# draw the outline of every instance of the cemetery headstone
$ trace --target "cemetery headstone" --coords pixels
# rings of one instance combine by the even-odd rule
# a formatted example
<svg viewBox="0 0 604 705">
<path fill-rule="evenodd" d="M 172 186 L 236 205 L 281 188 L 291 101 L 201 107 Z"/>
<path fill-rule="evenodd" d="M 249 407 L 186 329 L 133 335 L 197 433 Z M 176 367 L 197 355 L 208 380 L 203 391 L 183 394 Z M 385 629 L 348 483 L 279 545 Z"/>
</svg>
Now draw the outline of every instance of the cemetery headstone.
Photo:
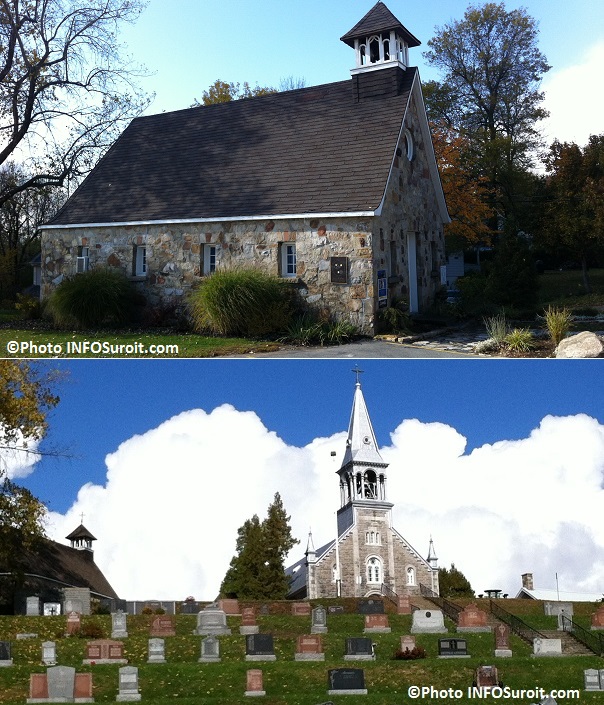
<svg viewBox="0 0 604 705">
<path fill-rule="evenodd" d="M 259 611 L 259 615 L 266 616 L 270 614 L 270 606 L 267 604 L 262 604 Z"/>
<path fill-rule="evenodd" d="M 219 647 L 219 640 L 213 636 L 208 636 L 201 640 L 201 655 L 197 662 L 204 663 L 221 662 Z"/>
<path fill-rule="evenodd" d="M 359 600 L 357 609 L 359 614 L 383 614 L 385 610 L 384 609 L 384 604 L 382 600 L 372 599 L 368 599 L 364 600 Z"/>
<path fill-rule="evenodd" d="M 233 616 L 239 616 L 242 612 L 237 599 L 226 598 L 228 599 L 221 599 L 218 603 L 219 608 L 224 611 L 226 615 Z"/>
<path fill-rule="evenodd" d="M 354 695 L 367 694 L 367 689 L 365 688 L 364 673 L 363 669 L 330 669 L 328 672 L 328 695 L 345 695 L 349 694 Z"/>
<path fill-rule="evenodd" d="M 266 691 L 263 688 L 263 672 L 259 669 L 249 669 L 246 674 L 246 690 L 244 694 L 246 696 L 262 696 L 266 695 Z"/>
<path fill-rule="evenodd" d="M 604 604 L 603 602 L 596 612 L 592 614 L 591 621 L 591 630 L 604 630 Z"/>
<path fill-rule="evenodd" d="M 51 641 L 47 641 L 42 643 L 42 661 L 45 665 L 50 666 L 56 665 L 57 658 L 56 651 L 56 642 Z"/>
<path fill-rule="evenodd" d="M 11 643 L 8 641 L 0 641 L 0 667 L 9 667 L 13 665 L 13 660 L 11 656 Z"/>
<path fill-rule="evenodd" d="M 293 616 L 311 616 L 311 607 L 310 603 L 306 602 L 298 602 L 292 604 L 292 610 L 291 612 Z"/>
<path fill-rule="evenodd" d="M 481 666 L 476 669 L 475 676 L 475 682 L 476 686 L 481 687 L 491 686 L 492 687 L 499 685 L 498 669 L 494 666 Z"/>
<path fill-rule="evenodd" d="M 537 638 L 533 640 L 533 652 L 532 656 L 538 657 L 545 656 L 562 656 L 562 646 L 561 639 L 547 639 Z"/>
<path fill-rule="evenodd" d="M 128 663 L 124 656 L 124 646 L 123 642 L 106 639 L 87 642 L 86 647 L 85 658 L 83 661 L 84 664 L 107 664 Z"/>
<path fill-rule="evenodd" d="M 442 611 L 438 610 L 414 610 L 412 617 L 412 622 L 411 633 L 448 633 L 444 623 L 444 617 Z"/>
<path fill-rule="evenodd" d="M 325 661 L 325 655 L 323 652 L 321 636 L 319 635 L 302 635 L 297 637 L 295 657 L 295 661 Z"/>
<path fill-rule="evenodd" d="M 138 701 L 141 699 L 141 695 L 139 691 L 138 674 L 138 668 L 131 666 L 126 666 L 119 669 L 118 674 L 118 687 L 119 691 L 115 701 L 120 702 L 129 702 Z"/>
<path fill-rule="evenodd" d="M 375 656 L 373 641 L 369 638 L 352 637 L 345 640 L 345 651 L 344 660 L 373 660 Z"/>
<path fill-rule="evenodd" d="M 410 596 L 399 596 L 397 604 L 397 614 L 402 615 L 406 615 L 411 614 L 411 605 Z"/>
<path fill-rule="evenodd" d="M 75 676 L 76 670 L 74 667 L 62 666 L 56 666 L 47 669 L 48 699 L 55 699 L 61 698 L 68 699 L 73 699 L 75 687 Z"/>
<path fill-rule="evenodd" d="M 259 627 L 256 622 L 255 607 L 243 607 L 241 611 L 241 625 L 239 629 L 241 635 L 256 634 L 259 632 Z"/>
<path fill-rule="evenodd" d="M 81 600 L 77 599 L 66 599 L 64 603 L 64 609 L 66 613 L 70 613 L 75 612 L 79 614 L 83 614 L 83 605 Z"/>
<path fill-rule="evenodd" d="M 29 697 L 25 702 L 30 703 L 44 703 L 63 702 L 86 703 L 94 702 L 92 695 L 92 675 L 89 673 L 75 674 L 75 668 L 63 666 L 48 667 L 46 674 L 36 673 L 30 675 L 30 684 Z"/>
<path fill-rule="evenodd" d="M 489 632 L 493 630 L 487 623 L 487 613 L 477 607 L 477 605 L 472 603 L 465 607 L 460 613 L 457 628 L 457 632 Z"/>
<path fill-rule="evenodd" d="M 464 639 L 439 639 L 438 658 L 469 658 L 469 655 L 467 651 L 467 641 Z"/>
<path fill-rule="evenodd" d="M 74 690 L 74 702 L 79 703 L 94 702 L 92 695 L 92 674 L 88 673 L 75 673 Z"/>
<path fill-rule="evenodd" d="M 48 700 L 48 690 L 47 675 L 45 674 L 35 673 L 30 675 L 29 698 L 25 701 L 28 703 L 33 703 L 44 702 Z"/>
<path fill-rule="evenodd" d="M 311 633 L 316 634 L 327 633 L 327 626 L 326 611 L 324 607 L 318 606 L 312 610 L 311 623 Z"/>
<path fill-rule="evenodd" d="M 111 615 L 112 621 L 112 629 L 111 636 L 113 639 L 122 638 L 128 638 L 127 625 L 127 616 L 123 611 L 119 611 Z"/>
<path fill-rule="evenodd" d="M 74 611 L 73 611 L 68 614 L 66 628 L 66 634 L 69 636 L 74 635 L 79 633 L 81 626 L 81 621 L 80 614 Z"/>
<path fill-rule="evenodd" d="M 208 606 L 197 614 L 197 627 L 193 634 L 202 636 L 211 635 L 231 635 L 231 629 L 227 627 L 226 615 L 224 611 L 218 608 L 218 606 L 213 604 Z"/>
<path fill-rule="evenodd" d="M 598 669 L 588 669 L 584 671 L 584 689 L 587 691 L 601 691 L 600 675 Z"/>
<path fill-rule="evenodd" d="M 43 607 L 43 612 L 44 616 L 56 616 L 62 614 L 61 605 L 59 602 L 44 602 Z"/>
<path fill-rule="evenodd" d="M 33 639 L 38 638 L 38 634 L 36 633 L 17 633 L 16 635 L 16 639 L 18 640 Z"/>
<path fill-rule="evenodd" d="M 406 635 L 400 637 L 400 650 L 404 653 L 406 650 L 411 651 L 416 647 L 416 641 L 414 636 Z"/>
<path fill-rule="evenodd" d="M 345 612 L 344 606 L 340 605 L 333 605 L 328 607 L 328 612 L 331 614 L 341 614 Z"/>
<path fill-rule="evenodd" d="M 276 657 L 274 651 L 273 636 L 270 634 L 252 634 L 246 636 L 246 661 L 275 661 Z"/>
<path fill-rule="evenodd" d="M 391 629 L 388 622 L 388 618 L 386 614 L 369 614 L 365 616 L 365 620 L 364 633 L 390 633 Z"/>
<path fill-rule="evenodd" d="M 26 599 L 26 616 L 40 616 L 40 598 L 37 596 L 28 596 Z"/>
<path fill-rule="evenodd" d="M 165 652 L 165 641 L 161 638 L 150 638 L 148 641 L 148 663 L 166 663 Z"/>
<path fill-rule="evenodd" d="M 175 636 L 174 618 L 170 615 L 158 615 L 153 618 L 150 629 L 150 637 L 162 637 Z"/>
<path fill-rule="evenodd" d="M 65 612 L 76 611 L 83 615 L 90 615 L 91 611 L 91 592 L 89 588 L 75 587 L 63 589 L 65 608 Z"/>
<path fill-rule="evenodd" d="M 509 645 L 510 637 L 510 628 L 507 624 L 500 623 L 495 628 L 495 650 L 494 655 L 497 657 L 507 658 L 512 656 L 512 652 Z"/>
</svg>

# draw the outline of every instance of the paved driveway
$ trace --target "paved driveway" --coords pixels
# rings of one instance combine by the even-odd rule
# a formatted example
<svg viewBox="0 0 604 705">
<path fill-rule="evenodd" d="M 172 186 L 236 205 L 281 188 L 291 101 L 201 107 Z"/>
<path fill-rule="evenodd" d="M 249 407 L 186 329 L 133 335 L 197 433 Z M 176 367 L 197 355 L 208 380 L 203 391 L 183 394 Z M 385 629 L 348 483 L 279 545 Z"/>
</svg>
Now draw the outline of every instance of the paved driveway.
<svg viewBox="0 0 604 705">
<path fill-rule="evenodd" d="M 462 351 L 461 346 L 459 351 L 452 349 L 448 346 L 439 349 L 438 343 L 433 343 L 430 348 L 419 345 L 410 345 L 387 341 L 370 339 L 339 346 L 319 347 L 285 347 L 277 352 L 229 356 L 236 358 L 305 358 L 330 358 L 337 359 L 348 358 L 352 359 L 359 358 L 465 358 L 477 358 L 482 356 L 467 353 Z"/>
</svg>

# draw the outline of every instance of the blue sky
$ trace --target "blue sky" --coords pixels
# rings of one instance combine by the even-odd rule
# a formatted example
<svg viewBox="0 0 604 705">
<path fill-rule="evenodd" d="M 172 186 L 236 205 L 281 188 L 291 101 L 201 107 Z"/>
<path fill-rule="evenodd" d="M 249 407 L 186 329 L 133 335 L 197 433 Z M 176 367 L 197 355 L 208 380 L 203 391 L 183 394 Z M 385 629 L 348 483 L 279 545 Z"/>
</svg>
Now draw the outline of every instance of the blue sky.
<svg viewBox="0 0 604 705">
<path fill-rule="evenodd" d="M 216 79 L 262 85 L 278 85 L 281 77 L 304 77 L 308 86 L 348 79 L 354 63 L 353 51 L 339 40 L 373 5 L 373 0 L 308 0 L 301 2 L 273 0 L 151 0 L 136 25 L 123 29 L 121 38 L 136 61 L 145 65 L 152 75 L 141 82 L 147 91 L 156 93 L 156 99 L 148 111 L 152 113 L 189 107 Z M 599 0 L 576 0 L 571 4 L 562 0 L 526 0 L 519 2 L 509 0 L 505 3 L 508 10 L 522 6 L 538 21 L 540 30 L 539 46 L 553 67 L 543 83 L 553 121 L 547 127 L 552 136 L 584 142 L 589 132 L 598 133 L 602 130 L 601 114 L 602 98 L 594 88 L 604 54 L 604 4 Z M 388 0 L 387 7 L 423 43 L 409 55 L 411 63 L 418 66 L 423 80 L 440 78 L 434 70 L 425 64 L 422 55 L 437 26 L 461 18 L 470 3 L 463 0 L 426 0 L 420 3 L 407 3 L 402 0 Z"/>
<path fill-rule="evenodd" d="M 66 449 L 72 458 L 43 458 L 26 477 L 16 477 L 49 505 L 48 534 L 60 541 L 77 526 L 83 512 L 85 524 L 97 538 L 95 558 L 121 596 L 134 599 L 214 598 L 234 549 L 237 528 L 255 512 L 262 517 L 275 492 L 280 492 L 302 546 L 292 551 L 291 560 L 297 560 L 311 528 L 317 546 L 332 539 L 339 494 L 336 472 L 343 454 L 355 380 L 353 360 L 84 360 L 44 362 L 67 373 L 58 390 L 61 400 L 50 416 L 50 430 L 42 449 Z M 432 534 L 442 565 L 458 564 L 478 591 L 495 585 L 515 595 L 523 572 L 534 572 L 537 587 L 553 587 L 556 572 L 563 590 L 600 591 L 604 580 L 604 527 L 599 520 L 604 493 L 604 378 L 600 361 L 510 360 L 361 360 L 363 390 L 387 470 L 395 527 L 424 556 Z"/>
</svg>

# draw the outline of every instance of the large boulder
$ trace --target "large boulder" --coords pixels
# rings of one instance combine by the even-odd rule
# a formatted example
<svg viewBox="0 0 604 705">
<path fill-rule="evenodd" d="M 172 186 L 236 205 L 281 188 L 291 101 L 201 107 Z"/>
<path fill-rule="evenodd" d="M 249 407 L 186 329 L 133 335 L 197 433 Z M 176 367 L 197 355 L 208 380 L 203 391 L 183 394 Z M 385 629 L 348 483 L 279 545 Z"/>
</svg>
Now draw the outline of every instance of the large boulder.
<svg viewBox="0 0 604 705">
<path fill-rule="evenodd" d="M 556 349 L 555 354 L 555 358 L 595 358 L 604 356 L 604 342 L 594 333 L 586 331 L 568 337 L 561 341 Z"/>
</svg>

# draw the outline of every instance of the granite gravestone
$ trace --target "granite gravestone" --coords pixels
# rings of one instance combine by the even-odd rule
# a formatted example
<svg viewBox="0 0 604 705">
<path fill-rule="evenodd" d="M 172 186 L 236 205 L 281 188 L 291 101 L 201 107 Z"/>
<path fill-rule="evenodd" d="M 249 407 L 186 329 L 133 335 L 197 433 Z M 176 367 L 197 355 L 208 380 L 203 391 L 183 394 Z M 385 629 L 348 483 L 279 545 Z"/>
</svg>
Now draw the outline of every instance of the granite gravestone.
<svg viewBox="0 0 604 705">
<path fill-rule="evenodd" d="M 125 613 L 121 611 L 116 612 L 111 615 L 112 621 L 112 630 L 111 635 L 112 639 L 123 638 L 128 638 L 127 625 L 127 617 Z"/>
<path fill-rule="evenodd" d="M 56 653 L 56 643 L 52 641 L 42 642 L 42 661 L 45 665 L 50 666 L 56 665 L 57 658 Z"/>
<path fill-rule="evenodd" d="M 66 628 L 66 634 L 69 636 L 79 633 L 81 626 L 81 621 L 80 614 L 72 611 L 68 614 Z"/>
<path fill-rule="evenodd" d="M 43 607 L 43 616 L 56 616 L 61 614 L 62 612 L 61 608 L 61 604 L 57 602 L 44 602 Z"/>
<path fill-rule="evenodd" d="M 333 605 L 328 607 L 328 612 L 331 614 L 341 614 L 345 612 L 345 610 L 344 606 L 340 605 Z"/>
<path fill-rule="evenodd" d="M 371 639 L 367 638 L 352 637 L 345 640 L 345 651 L 344 660 L 371 660 L 375 659 L 375 655 L 373 643 Z"/>
<path fill-rule="evenodd" d="M 391 629 L 388 622 L 388 618 L 386 614 L 369 614 L 365 616 L 364 633 L 390 633 Z"/>
<path fill-rule="evenodd" d="M 255 607 L 243 607 L 241 611 L 241 625 L 239 629 L 241 635 L 256 634 L 259 632 L 259 627 L 256 622 Z"/>
<path fill-rule="evenodd" d="M 241 615 L 241 609 L 239 605 L 238 599 L 227 598 L 219 600 L 218 605 L 220 609 L 224 611 L 226 615 L 233 616 L 237 616 Z"/>
<path fill-rule="evenodd" d="M 505 624 L 501 623 L 496 626 L 494 631 L 495 635 L 495 650 L 494 655 L 497 657 L 507 658 L 512 656 L 512 652 L 509 646 L 510 634 L 510 627 Z"/>
<path fill-rule="evenodd" d="M 318 606 L 312 610 L 311 623 L 311 634 L 316 634 L 327 633 L 328 629 L 327 628 L 326 611 L 324 607 Z"/>
<path fill-rule="evenodd" d="M 464 639 L 439 639 L 438 658 L 469 658 L 467 651 L 467 641 Z"/>
<path fill-rule="evenodd" d="M 61 698 L 70 699 L 74 698 L 75 682 L 75 668 L 64 666 L 56 666 L 47 669 L 47 673 L 48 695 L 49 699 Z"/>
<path fill-rule="evenodd" d="M 75 668 L 63 666 L 48 668 L 46 674 L 30 674 L 30 696 L 26 702 L 33 703 L 67 702 L 82 703 L 94 702 L 92 695 L 92 677 L 91 673 L 81 674 L 75 674 Z"/>
<path fill-rule="evenodd" d="M 319 635 L 302 635 L 297 637 L 295 657 L 295 661 L 325 661 L 325 655 L 323 652 L 321 636 Z"/>
<path fill-rule="evenodd" d="M 361 669 L 330 669 L 328 672 L 328 695 L 363 694 L 364 696 L 367 692 L 364 680 L 364 671 Z"/>
<path fill-rule="evenodd" d="M 37 596 L 28 596 L 26 599 L 26 616 L 40 616 L 40 598 Z"/>
<path fill-rule="evenodd" d="M 459 619 L 457 627 L 457 632 L 489 632 L 493 630 L 487 623 L 487 613 L 477 607 L 477 605 L 472 603 L 465 607 L 459 614 Z"/>
<path fill-rule="evenodd" d="M 261 669 L 249 669 L 246 674 L 246 690 L 244 694 L 246 696 L 262 696 L 266 695 L 266 691 L 263 688 L 263 675 Z"/>
<path fill-rule="evenodd" d="M 109 664 L 128 663 L 124 656 L 124 646 L 123 642 L 106 639 L 88 642 L 86 645 L 85 659 L 83 660 L 83 664 Z"/>
<path fill-rule="evenodd" d="M 562 656 L 562 644 L 561 639 L 549 639 L 535 638 L 533 641 L 533 654 L 530 656 L 539 657 Z"/>
<path fill-rule="evenodd" d="M 170 615 L 158 615 L 153 618 L 150 629 L 150 637 L 164 637 L 175 636 L 174 618 Z"/>
<path fill-rule="evenodd" d="M 294 616 L 311 616 L 311 607 L 310 603 L 306 602 L 298 602 L 292 604 L 292 609 L 291 614 Z"/>
<path fill-rule="evenodd" d="M 275 661 L 276 657 L 274 651 L 273 636 L 270 634 L 253 634 L 246 636 L 246 661 Z"/>
<path fill-rule="evenodd" d="M 412 617 L 412 622 L 411 633 L 447 633 L 447 630 L 444 624 L 444 617 L 442 611 L 438 610 L 414 610 Z"/>
<path fill-rule="evenodd" d="M 408 596 L 399 596 L 397 603 L 397 614 L 402 615 L 406 615 L 411 614 L 412 611 L 410 597 Z"/>
<path fill-rule="evenodd" d="M 8 667 L 13 665 L 13 660 L 11 656 L 11 643 L 8 641 L 0 641 L 0 667 Z"/>
<path fill-rule="evenodd" d="M 360 600 L 358 603 L 358 613 L 366 615 L 369 614 L 383 614 L 385 610 L 384 609 L 384 604 L 382 600 L 372 599 L 365 600 Z"/>
<path fill-rule="evenodd" d="M 270 614 L 270 606 L 267 604 L 262 604 L 259 611 L 259 615 L 266 616 Z"/>
<path fill-rule="evenodd" d="M 138 701 L 141 699 L 141 695 L 139 691 L 138 676 L 138 668 L 131 666 L 126 666 L 119 669 L 118 674 L 118 687 L 119 691 L 115 701 L 120 702 L 129 702 Z"/>
<path fill-rule="evenodd" d="M 584 689 L 587 691 L 598 691 L 602 690 L 599 671 L 596 669 L 588 669 L 584 671 Z"/>
<path fill-rule="evenodd" d="M 74 612 L 79 614 L 79 615 L 83 614 L 83 607 L 82 600 L 78 599 L 66 599 L 64 603 L 64 611 L 68 614 Z"/>
<path fill-rule="evenodd" d="M 150 638 L 148 641 L 148 663 L 166 663 L 165 652 L 165 643 L 164 639 L 158 638 Z"/>
<path fill-rule="evenodd" d="M 475 672 L 475 684 L 479 687 L 493 687 L 499 685 L 499 677 L 497 668 L 493 666 L 479 666 Z"/>
<path fill-rule="evenodd" d="M 219 640 L 213 636 L 209 636 L 201 640 L 201 655 L 197 662 L 204 663 L 220 662 L 221 661 L 219 649 Z"/>
<path fill-rule="evenodd" d="M 197 614 L 199 611 L 199 607 L 197 603 L 193 597 L 188 597 L 180 606 L 180 614 Z"/>
<path fill-rule="evenodd" d="M 197 627 L 193 634 L 203 636 L 212 635 L 216 636 L 223 635 L 231 635 L 231 629 L 227 627 L 227 621 L 225 612 L 216 605 L 212 604 L 207 606 L 204 610 L 200 611 L 197 616 Z"/>
<path fill-rule="evenodd" d="M 591 622 L 591 630 L 604 630 L 604 602 L 593 615 L 592 613 Z"/>
<path fill-rule="evenodd" d="M 411 651 L 416 647 L 416 641 L 414 636 L 406 635 L 400 637 L 400 650 L 404 653 L 406 650 Z"/>
</svg>

